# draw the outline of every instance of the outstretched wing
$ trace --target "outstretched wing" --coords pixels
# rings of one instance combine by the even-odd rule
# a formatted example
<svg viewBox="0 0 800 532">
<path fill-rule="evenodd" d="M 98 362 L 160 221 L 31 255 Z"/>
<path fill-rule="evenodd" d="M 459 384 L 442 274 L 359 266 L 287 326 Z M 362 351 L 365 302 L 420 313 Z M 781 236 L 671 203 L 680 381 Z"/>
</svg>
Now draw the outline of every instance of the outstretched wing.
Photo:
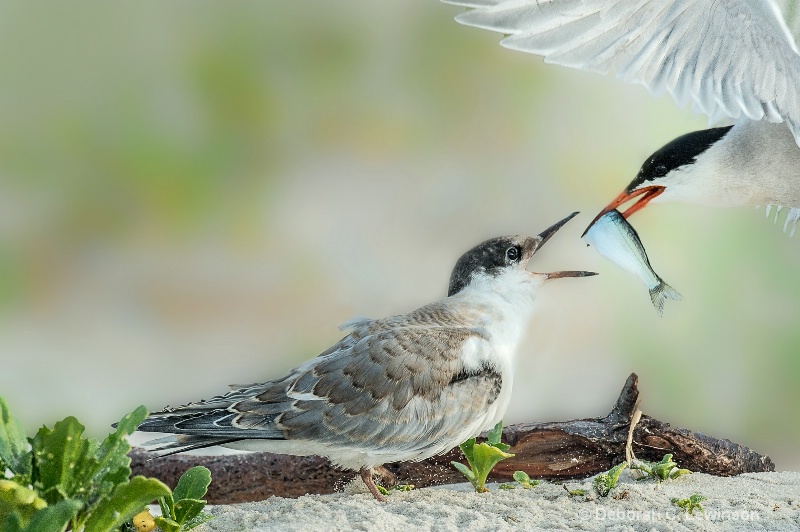
<svg viewBox="0 0 800 532">
<path fill-rule="evenodd" d="M 794 40 L 772 0 L 442 0 L 447 3 L 475 8 L 455 17 L 459 23 L 508 34 L 500 43 L 505 47 L 544 56 L 546 62 L 602 73 L 614 72 L 627 82 L 644 84 L 654 94 L 670 93 L 681 106 L 691 101 L 700 110 L 716 120 L 725 116 L 738 119 L 742 114 L 753 120 L 785 121 L 800 146 L 800 60 Z"/>
<path fill-rule="evenodd" d="M 503 381 L 499 371 L 488 363 L 470 367 L 464 367 L 462 353 L 467 352 L 471 360 L 487 359 L 485 350 L 492 348 L 481 331 L 460 327 L 412 326 L 373 331 L 356 330 L 319 357 L 299 367 L 284 379 L 236 390 L 215 398 L 154 414 L 140 426 L 140 430 L 175 433 L 184 436 L 178 438 L 178 445 L 194 447 L 243 439 L 281 439 L 310 441 L 333 447 L 368 448 L 387 446 L 394 452 L 413 451 L 432 442 L 452 442 L 476 419 L 480 419 L 498 396 Z M 176 448 L 174 443 L 164 448 Z"/>
</svg>

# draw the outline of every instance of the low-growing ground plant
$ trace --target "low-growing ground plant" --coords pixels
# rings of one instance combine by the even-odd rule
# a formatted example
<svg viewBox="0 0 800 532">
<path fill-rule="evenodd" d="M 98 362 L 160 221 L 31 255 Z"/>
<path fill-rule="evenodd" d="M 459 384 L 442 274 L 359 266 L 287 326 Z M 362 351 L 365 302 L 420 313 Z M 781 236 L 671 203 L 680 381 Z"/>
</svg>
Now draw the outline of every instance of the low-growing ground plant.
<svg viewBox="0 0 800 532">
<path fill-rule="evenodd" d="M 203 499 L 211 482 L 211 471 L 203 466 L 196 466 L 184 472 L 172 493 L 159 499 L 162 515 L 155 517 L 155 523 L 165 532 L 180 532 L 187 531 L 213 518 L 212 515 L 202 512 L 207 502 Z"/>
<path fill-rule="evenodd" d="M 469 467 L 459 462 L 450 463 L 469 480 L 477 492 L 482 493 L 490 491 L 485 486 L 487 477 L 496 464 L 505 459 L 515 456 L 507 452 L 511 446 L 501 443 L 502 431 L 502 420 L 488 433 L 487 441 L 477 444 L 475 438 L 471 438 L 459 446 L 461 450 L 467 460 Z"/>
<path fill-rule="evenodd" d="M 26 436 L 20 422 L 13 417 L 5 401 L 0 397 L 0 472 L 4 473 L 4 480 L 0 480 L 0 529 L 4 532 L 38 531 L 57 532 L 69 529 L 74 532 L 113 532 L 127 524 L 152 501 L 172 495 L 169 487 L 157 479 L 138 476 L 131 478 L 130 459 L 127 455 L 131 448 L 126 439 L 148 415 L 143 405 L 121 419 L 116 429 L 101 442 L 83 437 L 84 427 L 72 416 L 56 423 L 52 428 L 42 427 L 32 439 Z"/>
<path fill-rule="evenodd" d="M 386 488 L 382 486 L 378 485 L 377 487 L 380 493 L 386 496 L 392 495 L 390 494 L 396 491 L 403 492 L 407 492 L 412 491 L 416 486 L 412 484 L 399 484 L 393 486 L 390 488 Z"/>
<path fill-rule="evenodd" d="M 530 489 L 535 487 L 541 482 L 538 480 L 531 480 L 528 474 L 523 471 L 515 471 L 513 475 L 516 484 L 505 483 L 500 485 L 499 488 L 507 490 L 514 489 L 518 486 L 524 489 Z"/>
<path fill-rule="evenodd" d="M 637 480 L 643 480 L 649 478 L 656 479 L 659 483 L 665 480 L 674 479 L 682 475 L 691 474 L 691 470 L 679 468 L 677 463 L 673 461 L 673 454 L 665 454 L 661 461 L 656 463 L 642 461 L 636 460 L 630 465 L 631 469 L 643 473 Z"/>
<path fill-rule="evenodd" d="M 707 500 L 706 497 L 699 494 L 695 494 L 683 499 L 675 498 L 671 499 L 671 503 L 681 508 L 692 516 L 695 509 L 699 510 L 704 514 L 704 510 L 701 504 L 702 501 Z"/>
<path fill-rule="evenodd" d="M 593 482 L 593 489 L 602 497 L 607 497 L 611 491 L 616 487 L 622 471 L 628 467 L 628 462 L 622 462 L 605 473 L 597 475 Z"/>
<path fill-rule="evenodd" d="M 569 496 L 572 497 L 585 496 L 586 494 L 586 490 L 578 488 L 576 489 L 570 489 L 565 485 L 563 485 L 564 489 L 568 492 Z"/>
</svg>

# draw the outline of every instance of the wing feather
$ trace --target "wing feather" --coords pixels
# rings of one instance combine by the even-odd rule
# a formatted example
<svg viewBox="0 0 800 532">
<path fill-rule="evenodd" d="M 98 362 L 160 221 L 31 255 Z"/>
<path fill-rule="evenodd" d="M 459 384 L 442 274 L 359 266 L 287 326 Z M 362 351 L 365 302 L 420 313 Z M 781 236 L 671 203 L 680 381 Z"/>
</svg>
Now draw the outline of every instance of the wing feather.
<svg viewBox="0 0 800 532">
<path fill-rule="evenodd" d="M 214 398 L 153 414 L 140 426 L 140 430 L 177 433 L 179 441 L 200 445 L 207 439 L 290 439 L 318 441 L 330 446 L 371 448 L 383 445 L 393 449 L 414 450 L 433 441 L 450 442 L 471 421 L 484 414 L 499 392 L 502 380 L 498 371 L 487 362 L 477 368 L 464 367 L 463 350 L 473 350 L 469 359 L 488 360 L 490 344 L 481 331 L 462 326 L 418 325 L 399 327 L 396 322 L 370 322 L 361 325 L 322 355 L 299 367 L 283 379 L 248 386 Z"/>
<path fill-rule="evenodd" d="M 613 72 L 627 82 L 641 84 L 657 95 L 668 91 L 680 106 L 689 103 L 715 121 L 726 116 L 735 120 L 742 115 L 753 120 L 785 121 L 800 146 L 800 59 L 795 42 L 774 2 L 764 0 L 443 0 L 472 9 L 455 17 L 459 23 L 507 34 L 501 43 L 505 47 L 543 56 L 546 62 L 601 73 Z"/>
</svg>

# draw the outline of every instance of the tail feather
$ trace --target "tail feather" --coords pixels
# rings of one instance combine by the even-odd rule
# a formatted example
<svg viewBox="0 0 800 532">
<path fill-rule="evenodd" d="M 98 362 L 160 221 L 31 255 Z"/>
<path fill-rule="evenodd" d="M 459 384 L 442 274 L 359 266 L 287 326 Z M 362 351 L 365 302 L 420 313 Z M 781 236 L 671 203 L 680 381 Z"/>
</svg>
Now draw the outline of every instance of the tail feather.
<svg viewBox="0 0 800 532">
<path fill-rule="evenodd" d="M 794 236 L 797 224 L 800 219 L 800 208 L 790 208 L 787 213 L 783 227 L 783 232 L 786 233 L 790 228 L 789 236 L 790 238 Z M 774 206 L 776 207 L 774 222 L 776 225 L 779 218 L 779 214 L 782 210 L 784 208 L 780 205 L 767 205 L 766 212 L 766 216 L 769 217 L 771 211 Z"/>
<path fill-rule="evenodd" d="M 189 435 L 172 435 L 147 441 L 141 444 L 142 447 L 154 447 L 146 450 L 157 453 L 159 458 L 188 451 L 232 443 L 240 440 L 242 438 L 219 438 L 203 436 Z"/>
<path fill-rule="evenodd" d="M 790 238 L 794 236 L 795 231 L 798 221 L 800 218 L 800 209 L 796 208 L 791 208 L 786 217 L 783 230 L 784 234 L 791 225 Z"/>
<path fill-rule="evenodd" d="M 681 300 L 682 298 L 681 294 L 662 280 L 659 278 L 659 284 L 649 290 L 651 300 L 659 315 L 663 316 L 663 312 L 664 304 L 667 299 L 676 300 Z"/>
</svg>

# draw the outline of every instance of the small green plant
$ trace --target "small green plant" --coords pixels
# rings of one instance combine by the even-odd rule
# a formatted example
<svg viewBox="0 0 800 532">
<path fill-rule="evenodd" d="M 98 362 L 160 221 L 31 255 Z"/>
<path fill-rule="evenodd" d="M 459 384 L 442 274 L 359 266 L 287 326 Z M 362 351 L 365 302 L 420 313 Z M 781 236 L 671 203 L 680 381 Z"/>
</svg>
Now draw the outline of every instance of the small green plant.
<svg viewBox="0 0 800 532">
<path fill-rule="evenodd" d="M 514 471 L 513 477 L 516 482 L 516 484 L 505 483 L 500 485 L 499 488 L 505 490 L 516 489 L 517 486 L 521 487 L 524 489 L 529 489 L 533 488 L 541 482 L 538 480 L 531 480 L 527 473 L 523 471 Z"/>
<path fill-rule="evenodd" d="M 378 485 L 377 487 L 380 493 L 386 496 L 390 496 L 393 491 L 407 492 L 412 491 L 416 486 L 412 484 L 398 484 L 388 489 L 382 486 Z"/>
<path fill-rule="evenodd" d="M 597 475 L 594 480 L 593 485 L 594 490 L 602 497 L 607 497 L 612 489 L 616 487 L 621 473 L 625 469 L 629 466 L 627 462 L 622 462 L 605 473 Z"/>
<path fill-rule="evenodd" d="M 704 510 L 701 504 L 702 500 L 703 501 L 708 499 L 706 497 L 699 494 L 695 494 L 687 498 L 681 499 L 675 498 L 671 499 L 671 503 L 681 508 L 692 516 L 695 509 L 699 510 L 704 514 Z"/>
<path fill-rule="evenodd" d="M 585 496 L 586 494 L 586 490 L 580 488 L 571 490 L 565 485 L 564 484 L 564 489 L 568 492 L 569 496 L 573 497 L 580 496 Z"/>
<path fill-rule="evenodd" d="M 190 530 L 214 517 L 202 511 L 207 503 L 203 499 L 211 482 L 211 471 L 203 466 L 195 466 L 185 472 L 181 477 L 173 492 L 159 499 L 162 515 L 155 517 L 155 523 L 165 532 L 180 532 Z"/>
<path fill-rule="evenodd" d="M 535 487 L 541 482 L 538 480 L 531 480 L 528 474 L 523 471 L 516 471 L 513 475 L 514 480 L 524 489 L 530 489 Z"/>
<path fill-rule="evenodd" d="M 692 473 L 687 469 L 679 469 L 677 463 L 672 460 L 673 454 L 665 454 L 661 461 L 656 463 L 641 461 L 636 461 L 630 466 L 632 470 L 638 470 L 645 474 L 636 480 L 652 478 L 658 481 L 659 483 L 665 480 L 677 478 L 679 476 Z"/>
<path fill-rule="evenodd" d="M 505 459 L 515 456 L 507 452 L 511 446 L 501 443 L 502 429 L 502 420 L 488 433 L 487 441 L 479 444 L 476 443 L 476 438 L 471 438 L 459 446 L 470 467 L 458 462 L 450 463 L 469 480 L 477 492 L 481 493 L 490 491 L 485 487 L 487 477 L 496 464 Z"/>
<path fill-rule="evenodd" d="M 117 530 L 152 501 L 170 493 L 169 487 L 156 479 L 139 476 L 131 478 L 130 459 L 126 454 L 131 450 L 126 438 L 148 414 L 143 405 L 121 420 L 116 430 L 101 442 L 83 437 L 84 426 L 71 416 L 55 424 L 52 428 L 42 427 L 33 438 L 27 438 L 20 422 L 12 416 L 4 400 L 0 397 L 0 472 L 5 472 L 5 478 L 0 485 L 0 530 L 11 532 L 46 530 L 55 532 L 63 531 L 69 526 L 72 531 L 95 532 L 108 532 Z"/>
</svg>

